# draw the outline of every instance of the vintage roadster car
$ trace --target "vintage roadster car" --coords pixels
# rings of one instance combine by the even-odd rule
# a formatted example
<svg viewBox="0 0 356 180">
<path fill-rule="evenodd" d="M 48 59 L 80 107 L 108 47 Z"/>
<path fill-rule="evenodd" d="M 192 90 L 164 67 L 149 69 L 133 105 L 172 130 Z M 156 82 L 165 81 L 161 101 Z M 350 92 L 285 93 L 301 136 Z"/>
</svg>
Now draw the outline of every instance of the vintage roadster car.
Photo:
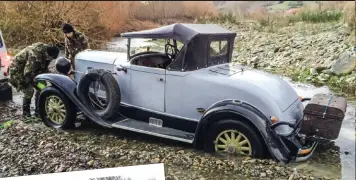
<svg viewBox="0 0 356 180">
<path fill-rule="evenodd" d="M 127 39 L 127 53 L 121 52 L 110 52 L 94 50 L 86 50 L 76 55 L 75 59 L 76 69 L 73 79 L 63 74 L 43 74 L 36 77 L 36 87 L 42 91 L 37 103 L 40 108 L 39 114 L 46 125 L 56 128 L 69 128 L 73 126 L 77 113 L 82 113 L 91 120 L 105 127 L 122 129 L 194 144 L 195 147 L 224 154 L 237 154 L 256 157 L 263 157 L 270 155 L 276 160 L 285 162 L 306 160 L 311 156 L 318 143 L 299 133 L 303 116 L 303 106 L 302 101 L 311 99 L 302 99 L 289 84 L 277 76 L 237 64 L 232 63 L 232 56 L 236 34 L 217 25 L 211 24 L 182 24 L 179 23 L 144 31 L 124 33 L 120 36 Z M 133 54 L 129 44 L 133 38 L 143 38 L 166 43 L 162 52 L 149 50 Z M 66 75 L 69 69 L 64 64 L 68 61 L 57 61 L 57 70 Z"/>
</svg>

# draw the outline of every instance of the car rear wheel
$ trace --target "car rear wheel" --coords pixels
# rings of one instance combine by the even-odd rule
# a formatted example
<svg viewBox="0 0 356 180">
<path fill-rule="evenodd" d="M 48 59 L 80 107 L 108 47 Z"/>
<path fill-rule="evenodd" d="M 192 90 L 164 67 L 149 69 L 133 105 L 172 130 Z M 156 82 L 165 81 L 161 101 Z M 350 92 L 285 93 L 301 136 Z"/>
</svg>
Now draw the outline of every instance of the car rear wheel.
<svg viewBox="0 0 356 180">
<path fill-rule="evenodd" d="M 250 156 L 260 158 L 264 156 L 264 152 L 263 141 L 251 127 L 246 123 L 236 120 L 229 119 L 223 120 L 217 122 L 212 125 L 210 133 L 211 133 L 208 139 L 206 146 L 207 150 L 222 155 Z"/>
<path fill-rule="evenodd" d="M 57 89 L 53 87 L 46 87 L 41 93 L 38 100 L 38 104 L 39 108 L 38 109 L 40 117 L 44 123 L 46 125 L 50 127 L 57 128 L 66 129 L 74 127 L 74 125 L 76 117 L 76 108 L 74 104 L 61 92 Z"/>
</svg>

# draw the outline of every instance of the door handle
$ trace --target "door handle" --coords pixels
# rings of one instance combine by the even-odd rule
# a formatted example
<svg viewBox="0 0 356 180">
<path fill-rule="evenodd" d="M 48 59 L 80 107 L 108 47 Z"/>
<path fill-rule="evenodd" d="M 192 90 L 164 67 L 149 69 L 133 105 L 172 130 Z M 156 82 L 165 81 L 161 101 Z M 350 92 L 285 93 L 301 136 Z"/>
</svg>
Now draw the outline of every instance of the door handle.
<svg viewBox="0 0 356 180">
<path fill-rule="evenodd" d="M 159 81 L 163 81 L 163 78 L 159 78 Z"/>
</svg>

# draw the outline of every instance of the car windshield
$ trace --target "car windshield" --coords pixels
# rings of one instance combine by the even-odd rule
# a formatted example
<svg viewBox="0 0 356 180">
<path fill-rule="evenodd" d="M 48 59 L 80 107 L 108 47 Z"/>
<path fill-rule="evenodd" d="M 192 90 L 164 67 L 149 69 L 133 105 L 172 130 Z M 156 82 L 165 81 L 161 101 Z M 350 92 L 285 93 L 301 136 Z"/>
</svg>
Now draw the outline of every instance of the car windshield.
<svg viewBox="0 0 356 180">
<path fill-rule="evenodd" d="M 175 47 L 173 39 L 131 39 L 130 46 L 130 56 L 133 56 L 139 53 L 150 52 L 156 52 L 167 53 L 167 47 L 170 54 L 171 52 L 170 47 Z M 182 42 L 176 41 L 177 54 L 179 51 L 180 53 L 180 51 L 184 45 Z"/>
</svg>

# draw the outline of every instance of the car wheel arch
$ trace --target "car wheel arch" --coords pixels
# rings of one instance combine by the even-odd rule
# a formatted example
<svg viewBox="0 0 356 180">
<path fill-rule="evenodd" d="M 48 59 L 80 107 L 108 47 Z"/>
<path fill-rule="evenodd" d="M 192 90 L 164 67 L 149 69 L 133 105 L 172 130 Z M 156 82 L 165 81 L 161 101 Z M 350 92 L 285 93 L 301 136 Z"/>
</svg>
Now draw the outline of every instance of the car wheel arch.
<svg viewBox="0 0 356 180">
<path fill-rule="evenodd" d="M 267 138 L 261 130 L 266 130 L 258 127 L 265 123 L 261 121 L 265 120 L 259 116 L 262 114 L 255 108 L 247 103 L 243 103 L 239 105 L 227 103 L 221 103 L 221 106 L 215 106 L 208 110 L 203 116 L 196 130 L 196 137 L 194 141 L 194 144 L 196 147 L 203 148 L 205 144 L 205 133 L 209 133 L 209 129 L 212 124 L 220 120 L 228 119 L 232 119 L 237 121 L 241 121 L 248 124 L 258 135 L 262 140 L 264 146 L 267 146 Z"/>
<path fill-rule="evenodd" d="M 51 87 L 55 88 L 62 93 L 66 95 L 68 95 L 68 93 L 65 88 L 61 87 L 61 85 L 60 85 L 55 81 L 48 79 L 38 79 L 37 78 L 36 83 L 39 82 L 45 82 L 46 87 L 48 87 L 48 83 L 50 83 Z M 37 90 L 43 91 L 37 88 L 40 88 L 36 86 L 38 85 L 35 85 L 36 90 Z M 73 99 L 68 99 L 71 101 L 74 103 L 72 100 Z"/>
</svg>

